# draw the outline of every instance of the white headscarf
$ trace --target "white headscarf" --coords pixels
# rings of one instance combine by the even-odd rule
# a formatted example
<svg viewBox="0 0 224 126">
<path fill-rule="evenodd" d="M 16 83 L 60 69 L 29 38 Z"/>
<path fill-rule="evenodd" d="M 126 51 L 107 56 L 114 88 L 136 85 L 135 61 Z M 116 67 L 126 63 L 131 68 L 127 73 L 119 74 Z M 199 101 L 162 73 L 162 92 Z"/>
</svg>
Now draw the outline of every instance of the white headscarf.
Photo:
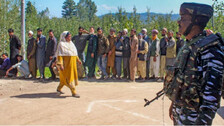
<svg viewBox="0 0 224 126">
<path fill-rule="evenodd" d="M 56 54 L 58 56 L 78 56 L 77 50 L 75 46 L 72 41 L 68 42 L 65 40 L 66 34 L 67 36 L 68 31 L 64 31 L 60 36 L 60 42 L 59 42 Z"/>
</svg>

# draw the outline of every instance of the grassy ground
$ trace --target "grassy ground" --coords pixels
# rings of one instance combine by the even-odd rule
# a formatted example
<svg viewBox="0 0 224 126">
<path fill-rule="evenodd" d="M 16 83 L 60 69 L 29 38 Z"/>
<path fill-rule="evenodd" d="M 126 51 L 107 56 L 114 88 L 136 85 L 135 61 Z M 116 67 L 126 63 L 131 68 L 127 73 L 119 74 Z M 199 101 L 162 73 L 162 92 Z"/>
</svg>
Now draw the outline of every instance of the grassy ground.
<svg viewBox="0 0 224 126">
<path fill-rule="evenodd" d="M 51 77 L 51 75 L 50 71 L 48 67 L 45 67 L 45 77 L 47 78 Z M 40 75 L 39 70 L 37 70 L 37 77 L 41 76 Z"/>
</svg>

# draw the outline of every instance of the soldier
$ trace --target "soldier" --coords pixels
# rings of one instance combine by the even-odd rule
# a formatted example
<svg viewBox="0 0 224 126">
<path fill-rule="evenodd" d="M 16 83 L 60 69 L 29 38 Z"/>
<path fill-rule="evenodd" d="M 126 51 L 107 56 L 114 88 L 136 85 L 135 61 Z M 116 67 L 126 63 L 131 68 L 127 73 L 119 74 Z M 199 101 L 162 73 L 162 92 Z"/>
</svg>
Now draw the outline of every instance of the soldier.
<svg viewBox="0 0 224 126">
<path fill-rule="evenodd" d="M 213 14 L 213 8 L 209 5 L 193 3 L 183 3 L 180 8 L 180 14 L 181 18 L 178 22 L 179 26 L 179 32 L 186 37 L 186 43 L 178 55 L 175 63 L 174 64 L 174 69 L 170 68 L 170 73 L 174 74 L 166 76 L 164 91 L 167 96 L 173 101 L 170 107 L 170 116 L 174 121 L 174 125 L 211 125 L 214 118 L 217 110 L 220 106 L 220 102 L 222 85 L 224 65 L 224 53 L 221 46 L 224 46 L 220 36 L 213 34 L 207 36 L 203 34 L 203 30 Z"/>
</svg>

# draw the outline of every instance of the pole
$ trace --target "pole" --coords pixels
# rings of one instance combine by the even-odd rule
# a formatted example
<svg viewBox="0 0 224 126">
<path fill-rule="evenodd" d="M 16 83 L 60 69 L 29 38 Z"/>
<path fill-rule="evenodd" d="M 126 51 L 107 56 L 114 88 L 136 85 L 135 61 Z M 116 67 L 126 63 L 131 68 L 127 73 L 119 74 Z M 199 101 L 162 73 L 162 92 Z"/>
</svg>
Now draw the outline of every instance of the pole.
<svg viewBox="0 0 224 126">
<path fill-rule="evenodd" d="M 26 55 L 25 54 L 25 0 L 21 0 L 21 35 L 23 44 L 23 48 L 21 49 L 23 49 L 22 53 L 25 60 Z"/>
<path fill-rule="evenodd" d="M 213 13 L 212 20 L 212 27 L 214 31 L 214 15 Z M 212 8 L 214 8 L 215 0 L 213 4 L 212 3 Z"/>
</svg>

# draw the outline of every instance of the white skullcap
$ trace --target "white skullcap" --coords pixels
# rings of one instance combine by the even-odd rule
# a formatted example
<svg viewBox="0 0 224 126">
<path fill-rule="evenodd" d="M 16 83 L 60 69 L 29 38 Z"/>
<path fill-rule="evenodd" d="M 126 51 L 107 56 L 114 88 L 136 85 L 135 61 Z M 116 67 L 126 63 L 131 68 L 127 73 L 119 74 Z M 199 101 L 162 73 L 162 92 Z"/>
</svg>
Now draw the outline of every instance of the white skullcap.
<svg viewBox="0 0 224 126">
<path fill-rule="evenodd" d="M 124 32 L 128 33 L 128 29 L 125 28 L 123 31 L 126 31 Z"/>
<path fill-rule="evenodd" d="M 29 31 L 29 34 L 33 35 L 33 31 Z"/>
<path fill-rule="evenodd" d="M 144 28 L 141 30 L 147 32 L 147 30 L 148 29 Z"/>
</svg>

